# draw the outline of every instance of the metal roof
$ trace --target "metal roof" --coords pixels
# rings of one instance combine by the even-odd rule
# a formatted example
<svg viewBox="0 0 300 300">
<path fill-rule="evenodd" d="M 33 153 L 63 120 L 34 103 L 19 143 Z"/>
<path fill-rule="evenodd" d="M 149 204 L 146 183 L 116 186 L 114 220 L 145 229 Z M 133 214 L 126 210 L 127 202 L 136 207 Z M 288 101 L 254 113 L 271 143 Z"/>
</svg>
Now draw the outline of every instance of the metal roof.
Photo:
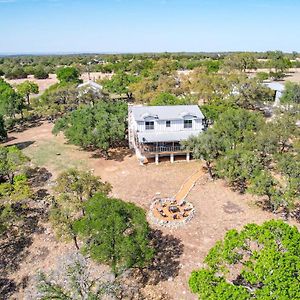
<svg viewBox="0 0 300 300">
<path fill-rule="evenodd" d="M 78 85 L 78 88 L 82 88 L 87 86 L 91 87 L 95 89 L 100 89 L 98 90 L 102 89 L 102 86 L 93 81 L 90 80 L 86 82 Z"/>
<path fill-rule="evenodd" d="M 197 119 L 203 119 L 204 116 L 197 105 L 173 105 L 169 106 L 132 106 L 131 108 L 135 121 L 144 121 L 148 117 L 152 117 L 158 120 L 171 120 L 182 119 L 186 116 L 189 115 Z"/>
<path fill-rule="evenodd" d="M 285 88 L 284 84 L 282 84 L 278 82 L 264 82 L 263 84 L 271 89 L 275 91 L 283 92 L 285 89 Z"/>
<path fill-rule="evenodd" d="M 163 142 L 177 142 L 181 141 L 186 140 L 190 137 L 199 135 L 202 131 L 203 130 L 180 130 L 182 131 L 170 132 L 157 132 L 153 131 L 149 132 L 139 132 L 137 133 L 138 137 L 140 143 L 144 143 Z"/>
</svg>

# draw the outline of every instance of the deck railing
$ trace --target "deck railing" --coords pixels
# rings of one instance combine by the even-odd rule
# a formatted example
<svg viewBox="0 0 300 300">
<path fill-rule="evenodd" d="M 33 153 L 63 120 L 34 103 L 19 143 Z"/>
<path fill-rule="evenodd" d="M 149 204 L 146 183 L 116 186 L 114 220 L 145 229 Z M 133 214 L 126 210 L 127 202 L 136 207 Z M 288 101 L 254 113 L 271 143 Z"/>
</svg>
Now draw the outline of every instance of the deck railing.
<svg viewBox="0 0 300 300">
<path fill-rule="evenodd" d="M 142 146 L 140 150 L 141 150 L 142 153 L 154 153 L 171 152 L 185 152 L 185 148 L 179 145 L 171 146 L 148 146 L 144 145 L 146 146 Z"/>
</svg>

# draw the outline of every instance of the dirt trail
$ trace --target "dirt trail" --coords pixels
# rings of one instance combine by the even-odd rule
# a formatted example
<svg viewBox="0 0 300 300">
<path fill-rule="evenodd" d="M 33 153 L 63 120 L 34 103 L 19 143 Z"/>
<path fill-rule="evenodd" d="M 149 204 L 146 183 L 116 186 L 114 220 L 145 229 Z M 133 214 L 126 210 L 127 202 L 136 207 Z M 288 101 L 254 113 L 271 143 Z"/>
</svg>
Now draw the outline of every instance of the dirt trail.
<svg viewBox="0 0 300 300">
<path fill-rule="evenodd" d="M 187 180 L 181 187 L 179 191 L 176 195 L 175 198 L 177 202 L 179 202 L 185 199 L 198 180 L 199 179 L 204 175 L 202 170 L 199 170 L 187 179 Z"/>
</svg>

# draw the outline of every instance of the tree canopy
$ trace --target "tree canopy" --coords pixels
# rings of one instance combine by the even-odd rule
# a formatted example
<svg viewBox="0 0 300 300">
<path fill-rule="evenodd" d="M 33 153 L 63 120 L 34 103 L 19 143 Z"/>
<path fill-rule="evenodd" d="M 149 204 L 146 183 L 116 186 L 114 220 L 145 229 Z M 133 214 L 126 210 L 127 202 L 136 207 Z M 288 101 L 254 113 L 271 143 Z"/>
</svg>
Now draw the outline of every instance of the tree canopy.
<svg viewBox="0 0 300 300">
<path fill-rule="evenodd" d="M 239 233 L 236 229 L 228 231 L 223 241 L 219 241 L 209 252 L 205 259 L 206 267 L 197 271 L 193 271 L 189 280 L 189 285 L 193 293 L 196 293 L 200 299 L 214 299 L 219 300 L 224 299 L 234 299 L 238 300 L 245 299 L 300 299 L 299 271 L 300 265 L 300 234 L 296 227 L 290 226 L 282 221 L 271 220 L 261 225 L 251 224 L 246 225 Z"/>
<path fill-rule="evenodd" d="M 72 67 L 62 67 L 58 69 L 56 73 L 57 77 L 61 84 L 62 83 L 78 83 L 80 82 L 79 77 L 80 76 L 79 72 L 76 68 Z"/>
<path fill-rule="evenodd" d="M 29 106 L 30 104 L 30 94 L 38 94 L 39 92 L 39 88 L 37 84 L 31 81 L 27 80 L 17 85 L 17 89 L 21 96 L 26 97 L 27 103 Z"/>
<path fill-rule="evenodd" d="M 285 89 L 281 98 L 280 97 L 280 102 L 284 104 L 300 104 L 300 84 L 291 82 L 287 82 L 285 85 Z"/>
<path fill-rule="evenodd" d="M 189 104 L 189 101 L 185 98 L 179 98 L 172 94 L 168 93 L 161 93 L 157 96 L 152 100 L 151 100 L 149 104 L 155 106 L 174 105 L 182 105 Z"/>
<path fill-rule="evenodd" d="M 35 68 L 34 73 L 34 77 L 37 79 L 47 79 L 49 76 L 48 72 L 42 67 L 44 66 L 39 66 Z"/>
<path fill-rule="evenodd" d="M 28 158 L 22 154 L 22 153 L 18 148 L 14 146 L 8 147 L 0 147 L 0 236 L 7 232 L 11 225 L 16 221 L 17 217 L 13 208 L 12 209 L 12 205 L 19 201 L 27 200 L 32 194 L 31 189 L 29 185 L 27 177 L 24 172 L 24 168 Z"/>
<path fill-rule="evenodd" d="M 112 271 L 117 275 L 128 268 L 135 267 L 143 267 L 153 257 L 153 250 L 149 244 L 149 237 L 150 229 L 146 220 L 145 212 L 140 208 L 131 203 L 127 203 L 117 199 L 113 199 L 101 194 L 97 194 L 85 204 L 86 215 L 75 223 L 76 231 L 85 239 L 84 252 L 89 254 L 93 259 L 102 263 L 106 263 L 112 267 Z"/>
<path fill-rule="evenodd" d="M 242 52 L 244 53 L 239 53 L 228 55 L 224 60 L 224 67 L 226 67 L 230 69 L 237 70 L 245 72 L 249 69 L 257 69 L 258 62 L 257 61 L 254 54 L 250 53 Z"/>
<path fill-rule="evenodd" d="M 127 112 L 127 104 L 120 101 L 115 102 L 101 101 L 96 103 L 93 107 L 89 105 L 83 106 L 56 121 L 53 133 L 56 134 L 62 130 L 70 143 L 81 146 L 85 149 L 92 148 L 97 148 L 102 150 L 105 152 L 111 147 L 117 146 L 125 140 L 125 136 Z"/>
<path fill-rule="evenodd" d="M 20 170 L 28 160 L 28 158 L 15 146 L 10 146 L 8 147 L 0 147 L 0 176 L 5 177 L 12 183 L 14 182 L 14 177 L 17 171 L 21 171 Z"/>
<path fill-rule="evenodd" d="M 6 140 L 7 138 L 7 132 L 5 127 L 5 123 L 2 115 L 0 115 L 0 142 L 2 142 Z"/>
<path fill-rule="evenodd" d="M 55 189 L 57 195 L 50 211 L 50 220 L 56 233 L 57 237 L 63 240 L 73 240 L 76 247 L 78 249 L 77 235 L 74 228 L 74 222 L 84 215 L 85 215 L 85 204 L 94 194 L 99 192 L 107 195 L 111 190 L 111 186 L 108 182 L 103 183 L 100 177 L 94 176 L 89 172 L 81 171 L 74 169 L 69 169 L 58 176 L 57 182 Z"/>
<path fill-rule="evenodd" d="M 4 81 L 4 80 L 0 78 L 0 115 L 9 117 L 13 118 L 16 114 L 21 112 L 24 107 L 22 98 L 19 94 L 15 92 L 11 85 Z"/>
<path fill-rule="evenodd" d="M 103 81 L 103 86 L 107 91 L 111 93 L 115 93 L 119 95 L 126 94 L 127 98 L 132 98 L 132 94 L 129 89 L 129 85 L 138 81 L 138 77 L 124 72 L 119 72 L 115 74 L 114 74 L 111 79 Z"/>
</svg>

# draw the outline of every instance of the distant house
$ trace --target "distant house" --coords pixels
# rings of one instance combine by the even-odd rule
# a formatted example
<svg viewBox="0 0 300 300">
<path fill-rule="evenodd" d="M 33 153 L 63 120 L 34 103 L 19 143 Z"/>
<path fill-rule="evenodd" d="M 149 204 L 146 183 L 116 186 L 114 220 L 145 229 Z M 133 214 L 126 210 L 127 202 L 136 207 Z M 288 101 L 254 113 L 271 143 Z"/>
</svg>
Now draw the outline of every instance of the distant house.
<svg viewBox="0 0 300 300">
<path fill-rule="evenodd" d="M 102 94 L 102 89 L 103 89 L 101 85 L 91 80 L 88 81 L 84 83 L 80 84 L 79 84 L 77 88 L 79 89 L 81 94 L 84 94 L 88 92 L 92 92 L 96 94 Z"/>
<path fill-rule="evenodd" d="M 280 104 L 280 98 L 281 98 L 283 93 L 285 89 L 285 88 L 284 84 L 277 82 L 264 82 L 263 84 L 267 87 L 274 91 L 274 106 L 279 106 Z"/>
<path fill-rule="evenodd" d="M 154 158 L 157 165 L 160 157 L 170 157 L 170 161 L 173 162 L 176 155 L 186 155 L 186 160 L 190 160 L 190 153 L 183 149 L 179 142 L 189 139 L 189 137 L 199 135 L 205 128 L 205 118 L 197 105 L 177 105 L 173 106 L 129 106 L 129 116 L 128 120 L 129 124 L 129 142 L 130 148 L 134 149 L 138 158 L 141 163 L 147 162 L 150 158 Z"/>
</svg>

